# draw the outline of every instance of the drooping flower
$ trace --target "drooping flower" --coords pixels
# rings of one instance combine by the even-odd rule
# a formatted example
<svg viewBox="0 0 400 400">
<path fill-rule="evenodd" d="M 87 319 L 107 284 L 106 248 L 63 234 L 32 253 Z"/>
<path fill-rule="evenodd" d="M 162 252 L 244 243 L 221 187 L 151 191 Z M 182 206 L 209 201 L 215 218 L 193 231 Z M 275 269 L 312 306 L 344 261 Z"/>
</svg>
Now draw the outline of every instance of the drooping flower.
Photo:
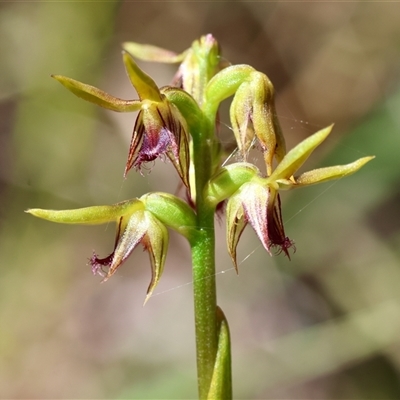
<svg viewBox="0 0 400 400">
<path fill-rule="evenodd" d="M 152 273 L 151 281 L 147 291 L 146 301 L 150 297 L 160 278 L 164 268 L 168 245 L 169 237 L 167 228 L 149 211 L 145 210 L 145 205 L 140 199 L 134 199 L 108 206 L 95 206 L 72 210 L 65 210 L 57 211 L 53 210 L 31 209 L 26 211 L 35 216 L 54 222 L 74 224 L 98 224 L 116 222 L 117 230 L 114 248 L 111 254 L 104 258 L 100 258 L 94 253 L 89 262 L 93 273 L 101 275 L 104 282 L 112 276 L 137 246 L 141 243 L 148 252 L 150 257 Z"/>
<path fill-rule="evenodd" d="M 137 117 L 131 141 L 127 163 L 125 169 L 125 176 L 132 167 L 140 171 L 142 163 L 150 162 L 164 155 L 168 157 L 174 166 L 186 187 L 189 187 L 189 163 L 190 159 L 189 155 L 188 132 L 186 122 L 176 107 L 172 104 L 163 96 L 161 103 L 144 100 L 142 103 L 142 107 Z"/>
<path fill-rule="evenodd" d="M 189 134 L 186 122 L 176 106 L 170 102 L 150 77 L 139 68 L 128 53 L 123 53 L 123 59 L 128 76 L 139 96 L 139 100 L 124 100 L 113 96 L 94 87 L 60 75 L 52 76 L 78 97 L 108 109 L 120 112 L 128 112 L 139 111 L 132 136 L 127 163 L 125 169 L 124 176 L 132 167 L 141 171 L 142 164 L 153 161 L 165 155 L 169 158 L 176 169 L 185 186 L 189 187 Z"/>
<path fill-rule="evenodd" d="M 58 223 L 73 224 L 85 224 L 89 225 L 115 222 L 117 226 L 114 248 L 111 254 L 101 259 L 94 253 L 89 261 L 93 273 L 103 276 L 103 281 L 108 280 L 126 260 L 138 245 L 142 244 L 149 254 L 152 272 L 152 277 L 147 293 L 146 301 L 148 300 L 159 281 L 164 268 L 169 239 L 167 227 L 174 229 L 189 240 L 195 227 L 195 215 L 192 209 L 182 200 L 170 194 L 156 192 L 147 194 L 138 199 L 133 199 L 110 205 L 88 207 L 72 210 L 56 210 L 30 209 L 26 212 L 43 219 Z"/>
<path fill-rule="evenodd" d="M 236 251 L 237 245 L 243 231 L 248 223 L 252 226 L 263 246 L 271 254 L 271 248 L 277 247 L 279 252 L 284 252 L 290 259 L 289 250 L 295 243 L 286 236 L 281 213 L 281 204 L 278 190 L 286 190 L 306 186 L 344 177 L 357 171 L 374 157 L 363 157 L 350 164 L 321 168 L 302 173 L 298 176 L 293 176 L 303 164 L 317 146 L 323 142 L 332 130 L 331 125 L 304 140 L 287 153 L 269 176 L 263 177 L 259 170 L 250 164 L 244 163 L 232 164 L 223 168 L 210 181 L 205 191 L 207 200 L 210 205 L 214 206 L 229 197 L 226 208 L 227 236 L 228 251 L 237 270 Z"/>
<path fill-rule="evenodd" d="M 242 185 L 239 189 L 228 201 L 226 210 L 227 226 L 227 237 L 228 251 L 237 270 L 236 252 L 237 244 L 246 225 L 250 223 L 256 233 L 264 248 L 271 254 L 271 247 L 279 247 L 279 251 L 282 251 L 290 258 L 288 250 L 294 244 L 285 234 L 284 228 L 281 215 L 281 206 L 278 192 L 269 185 L 265 185 L 263 182 L 251 181 Z"/>
<path fill-rule="evenodd" d="M 158 282 L 164 269 L 165 259 L 168 247 L 169 237 L 166 227 L 156 218 L 149 212 L 144 210 L 138 210 L 131 215 L 121 216 L 117 223 L 117 231 L 114 250 L 110 255 L 104 258 L 100 258 L 94 253 L 89 262 L 92 268 L 92 272 L 104 277 L 104 281 L 108 280 L 129 256 L 136 247 L 141 243 L 145 249 L 149 253 L 152 271 L 152 278 L 147 293 L 149 298 L 155 286 Z"/>
</svg>

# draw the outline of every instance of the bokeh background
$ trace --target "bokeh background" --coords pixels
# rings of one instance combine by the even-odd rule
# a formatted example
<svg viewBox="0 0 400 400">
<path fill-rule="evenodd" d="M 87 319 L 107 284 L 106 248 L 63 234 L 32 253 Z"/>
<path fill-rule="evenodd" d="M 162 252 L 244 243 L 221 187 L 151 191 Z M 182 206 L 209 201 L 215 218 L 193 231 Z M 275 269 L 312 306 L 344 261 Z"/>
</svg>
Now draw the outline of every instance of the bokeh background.
<svg viewBox="0 0 400 400">
<path fill-rule="evenodd" d="M 156 45 L 180 52 L 202 34 L 213 33 L 221 44 L 224 56 L 233 63 L 248 63 L 268 75 L 276 87 L 278 112 L 289 148 L 318 129 L 336 122 L 332 135 L 308 161 L 307 168 L 349 162 L 366 155 L 376 154 L 376 159 L 352 177 L 282 195 L 286 232 L 297 244 L 291 261 L 281 255 L 271 258 L 263 250 L 249 228 L 239 245 L 240 273 L 237 277 L 226 254 L 224 223 L 218 225 L 218 299 L 230 322 L 233 351 L 234 398 L 243 399 L 400 399 L 400 337 L 400 155 L 400 4 L 396 2 L 168 2 L 123 1 L 119 2 L 12 2 L 0 1 L 0 398 L 192 399 L 197 397 L 190 256 L 187 244 L 173 233 L 165 272 L 153 298 L 142 308 L 150 273 L 147 255 L 138 248 L 113 278 L 103 285 L 86 264 L 94 249 L 103 256 L 113 250 L 114 226 L 85 227 L 56 225 L 33 218 L 22 211 L 30 207 L 62 209 L 112 203 L 156 190 L 175 192 L 178 182 L 172 167 L 159 161 L 148 175 L 131 173 L 125 181 L 122 176 L 135 115 L 108 112 L 75 98 L 49 76 L 58 73 L 92 84 L 123 98 L 135 98 L 121 62 L 121 43 L 129 40 Z M 141 63 L 161 87 L 171 80 L 176 67 Z M 221 112 L 222 132 L 227 149 L 232 144 L 226 108 Z"/>
</svg>

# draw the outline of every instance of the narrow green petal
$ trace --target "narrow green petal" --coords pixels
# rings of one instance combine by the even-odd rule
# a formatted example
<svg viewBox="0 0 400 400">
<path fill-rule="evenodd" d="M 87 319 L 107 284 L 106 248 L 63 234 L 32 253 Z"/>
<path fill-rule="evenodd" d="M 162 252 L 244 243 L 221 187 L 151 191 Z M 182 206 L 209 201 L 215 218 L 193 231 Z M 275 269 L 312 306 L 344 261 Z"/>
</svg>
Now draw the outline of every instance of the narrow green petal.
<svg viewBox="0 0 400 400">
<path fill-rule="evenodd" d="M 112 205 L 95 206 L 69 210 L 57 210 L 29 209 L 26 212 L 35 216 L 52 222 L 70 224 L 83 224 L 87 225 L 94 224 L 101 224 L 117 220 L 120 217 L 134 212 L 138 210 L 144 210 L 144 205 L 139 199 L 133 199 Z"/>
<path fill-rule="evenodd" d="M 145 44 L 141 44 L 133 42 L 125 42 L 122 46 L 124 50 L 133 56 L 144 61 L 158 62 L 167 63 L 175 63 L 182 62 L 186 55 L 187 51 L 180 54 L 178 54 L 172 51 L 161 48 L 156 46 Z"/>
<path fill-rule="evenodd" d="M 237 246 L 242 233 L 247 224 L 244 216 L 244 212 L 241 198 L 238 196 L 234 196 L 229 199 L 227 204 L 226 211 L 227 233 L 227 245 L 229 254 L 235 267 L 236 273 L 238 273 L 237 256 Z"/>
<path fill-rule="evenodd" d="M 153 79 L 142 70 L 138 66 L 133 59 L 127 52 L 123 52 L 123 60 L 129 78 L 132 84 L 135 88 L 141 100 L 149 100 L 157 102 L 163 101 L 159 90 L 156 84 Z"/>
<path fill-rule="evenodd" d="M 332 125 L 321 130 L 304 140 L 291 150 L 289 151 L 278 165 L 269 178 L 271 181 L 275 181 L 279 179 L 287 179 L 291 177 L 301 166 L 307 159 L 311 154 L 316 147 L 323 142 L 330 133 L 334 125 Z"/>
<path fill-rule="evenodd" d="M 152 271 L 152 276 L 150 284 L 147 291 L 147 295 L 144 304 L 148 301 L 151 296 L 161 277 L 164 267 L 169 241 L 169 236 L 167 228 L 156 218 L 151 213 L 146 211 L 145 215 L 148 221 L 148 228 L 145 236 L 143 239 L 143 243 L 149 253 Z"/>
<path fill-rule="evenodd" d="M 296 183 L 294 187 L 298 186 L 302 186 L 311 185 L 327 181 L 341 178 L 352 174 L 356 172 L 368 162 L 375 158 L 374 156 L 370 156 L 361 158 L 352 163 L 345 165 L 340 165 L 323 168 L 315 169 L 304 173 L 297 177 L 296 178 Z"/>
<path fill-rule="evenodd" d="M 138 111 L 141 107 L 141 102 L 137 100 L 124 100 L 113 96 L 95 87 L 88 85 L 67 77 L 59 75 L 53 75 L 51 76 L 59 82 L 70 91 L 77 96 L 85 100 L 107 109 L 119 112 L 129 112 Z"/>
</svg>

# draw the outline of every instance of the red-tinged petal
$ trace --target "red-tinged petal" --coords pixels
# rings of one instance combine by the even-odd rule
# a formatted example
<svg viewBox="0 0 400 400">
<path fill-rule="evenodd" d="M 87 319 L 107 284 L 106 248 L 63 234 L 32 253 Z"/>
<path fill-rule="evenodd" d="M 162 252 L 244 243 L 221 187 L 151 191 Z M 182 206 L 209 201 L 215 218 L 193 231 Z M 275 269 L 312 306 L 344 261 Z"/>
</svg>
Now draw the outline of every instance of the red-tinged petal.
<svg viewBox="0 0 400 400">
<path fill-rule="evenodd" d="M 145 129 L 143 123 L 143 111 L 139 111 L 135 124 L 132 136 L 129 150 L 128 159 L 125 167 L 124 176 L 125 177 L 131 168 L 134 166 L 139 154 L 140 150 L 142 146 L 145 135 Z"/>
<path fill-rule="evenodd" d="M 169 238 L 168 231 L 164 225 L 149 212 L 145 212 L 145 217 L 147 221 L 148 228 L 142 242 L 149 254 L 150 258 L 152 273 L 152 277 L 147 292 L 145 304 L 151 296 L 161 277 L 163 270 L 164 270 L 165 260 L 168 248 Z"/>
<path fill-rule="evenodd" d="M 189 170 L 190 158 L 189 147 L 188 130 L 185 122 L 178 110 L 173 105 L 169 105 L 171 112 L 169 115 L 168 127 L 170 128 L 169 132 L 171 132 L 173 136 L 170 143 L 170 149 L 167 153 L 167 155 L 173 164 L 185 186 L 189 188 Z"/>
<path fill-rule="evenodd" d="M 268 220 L 268 207 L 270 199 L 270 189 L 257 183 L 248 182 L 240 190 L 240 197 L 241 197 L 246 218 L 253 228 L 260 240 L 266 250 L 270 253 L 270 244 Z"/>
<path fill-rule="evenodd" d="M 154 161 L 155 159 L 165 155 L 169 158 L 176 169 L 184 184 L 189 188 L 189 151 L 187 127 L 185 121 L 176 107 L 164 99 L 162 103 L 149 102 L 145 102 L 143 108 L 139 114 L 136 121 L 129 152 L 128 159 L 125 169 L 125 176 L 132 167 L 140 170 L 143 163 Z"/>
<path fill-rule="evenodd" d="M 140 242 L 149 253 L 152 273 L 152 278 L 147 293 L 146 301 L 148 300 L 159 281 L 164 268 L 169 239 L 168 230 L 150 211 L 140 210 L 129 216 L 121 217 L 118 222 L 117 231 L 114 250 L 110 255 L 104 258 L 100 258 L 94 253 L 89 261 L 93 274 L 98 274 L 104 277 L 103 282 L 109 279 L 129 256 Z"/>
<path fill-rule="evenodd" d="M 227 234 L 227 245 L 229 253 L 237 273 L 238 273 L 237 256 L 237 247 L 238 243 L 243 231 L 247 224 L 247 220 L 245 219 L 243 207 L 241 199 L 238 197 L 234 196 L 229 199 L 226 208 Z"/>
<path fill-rule="evenodd" d="M 108 264 L 109 268 L 106 276 L 104 280 L 105 281 L 113 275 L 119 267 L 129 256 L 134 249 L 142 240 L 148 228 L 148 222 L 144 217 L 145 211 L 138 211 L 128 218 L 121 218 L 117 232 L 116 243 L 114 251 L 112 255 L 112 262 Z M 95 261 L 99 262 L 103 265 L 101 260 L 96 257 Z"/>
<path fill-rule="evenodd" d="M 269 245 L 271 247 L 278 247 L 278 254 L 284 252 L 286 256 L 290 259 L 290 255 L 288 249 L 292 247 L 295 249 L 294 242 L 288 238 L 285 234 L 283 222 L 281 212 L 281 203 L 279 193 L 274 191 L 270 194 L 276 198 L 271 199 L 270 207 L 268 211 L 268 233 L 270 242 Z"/>
<path fill-rule="evenodd" d="M 293 246 L 293 242 L 285 235 L 281 214 L 281 207 L 279 195 L 276 190 L 261 182 L 254 181 L 243 184 L 240 189 L 229 199 L 226 212 L 227 224 L 228 249 L 236 269 L 237 268 L 236 255 L 236 248 L 241 235 L 247 223 L 251 225 L 266 250 L 271 254 L 271 247 L 279 247 L 278 253 L 283 251 L 290 259 L 288 249 Z"/>
</svg>

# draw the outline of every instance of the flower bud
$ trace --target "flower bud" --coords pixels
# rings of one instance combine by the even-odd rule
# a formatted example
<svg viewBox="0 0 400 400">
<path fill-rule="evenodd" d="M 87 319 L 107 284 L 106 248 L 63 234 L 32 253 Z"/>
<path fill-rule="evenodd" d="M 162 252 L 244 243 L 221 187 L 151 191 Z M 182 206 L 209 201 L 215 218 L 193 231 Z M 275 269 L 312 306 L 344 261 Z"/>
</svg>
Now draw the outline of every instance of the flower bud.
<svg viewBox="0 0 400 400">
<path fill-rule="evenodd" d="M 238 147 L 239 152 L 245 161 L 249 151 L 257 140 L 263 152 L 267 171 L 267 175 L 271 175 L 274 156 L 279 163 L 285 154 L 285 143 L 276 114 L 274 102 L 274 90 L 272 84 L 266 75 L 256 71 L 252 71 L 246 81 L 239 86 L 236 92 L 230 108 L 230 116 L 232 127 Z"/>
</svg>

